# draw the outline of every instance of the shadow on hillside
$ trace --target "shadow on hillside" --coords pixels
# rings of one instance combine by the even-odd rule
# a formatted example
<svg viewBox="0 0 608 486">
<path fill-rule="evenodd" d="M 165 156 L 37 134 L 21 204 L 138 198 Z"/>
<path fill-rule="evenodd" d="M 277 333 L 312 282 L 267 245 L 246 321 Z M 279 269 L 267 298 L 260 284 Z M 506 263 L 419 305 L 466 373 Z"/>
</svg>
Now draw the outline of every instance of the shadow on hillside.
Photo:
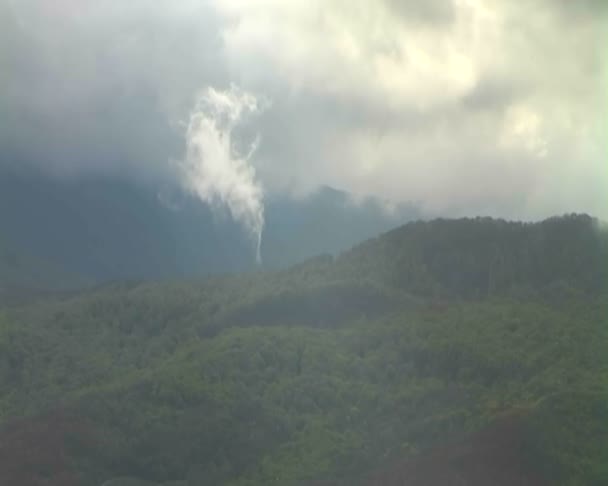
<svg viewBox="0 0 608 486">
<path fill-rule="evenodd" d="M 533 471 L 526 454 L 526 422 L 521 416 L 514 414 L 498 420 L 484 429 L 462 440 L 438 446 L 418 455 L 374 472 L 368 477 L 356 483 L 365 486 L 489 486 L 549 486 L 550 483 Z M 323 481 L 312 483 L 307 486 L 343 486 L 354 483 L 352 478 L 347 481 Z"/>
</svg>

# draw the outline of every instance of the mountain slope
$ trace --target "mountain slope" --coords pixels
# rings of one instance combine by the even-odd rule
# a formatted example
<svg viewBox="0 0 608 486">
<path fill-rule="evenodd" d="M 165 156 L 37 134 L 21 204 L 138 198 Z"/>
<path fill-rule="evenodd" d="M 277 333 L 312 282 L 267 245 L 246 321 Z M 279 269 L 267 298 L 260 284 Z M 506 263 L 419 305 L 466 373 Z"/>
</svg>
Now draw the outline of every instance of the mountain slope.
<svg viewBox="0 0 608 486">
<path fill-rule="evenodd" d="M 528 475 L 556 485 L 603 484 L 607 479 L 602 459 L 608 432 L 606 410 L 608 315 L 606 281 L 579 271 L 579 263 L 589 261 L 587 270 L 602 267 L 606 236 L 588 216 L 570 216 L 528 226 L 485 219 L 410 224 L 363 244 L 336 258 L 320 257 L 283 271 L 169 283 L 111 284 L 83 294 L 10 308 L 0 315 L 0 444 L 19 439 L 20 448 L 0 448 L 0 464 L 13 464 L 0 482 L 29 478 L 43 485 L 100 484 L 111 478 L 130 477 L 158 484 L 178 479 L 188 485 L 223 485 L 300 484 L 320 480 L 367 485 L 379 466 L 393 472 L 395 464 L 424 464 L 427 457 L 436 457 L 446 444 L 476 443 L 475 434 L 513 411 L 520 417 L 525 450 L 517 453 Z M 462 289 L 453 284 L 458 274 L 486 275 L 493 261 L 496 235 L 515 234 L 500 252 L 518 271 L 488 291 L 486 279 L 464 279 Z M 55 468 L 52 455 L 27 443 L 50 443 L 67 459 Z M 540 261 L 530 270 L 521 250 L 526 247 Z M 475 454 L 466 456 L 455 467 L 475 468 Z M 457 262 L 443 273 L 431 265 L 438 260 Z M 551 268 L 552 259 L 568 257 L 569 262 Z"/>
<path fill-rule="evenodd" d="M 588 216 L 572 214 L 535 223 L 511 222 L 487 218 L 423 221 L 408 224 L 362 244 L 343 254 L 336 260 L 336 265 L 344 276 L 365 276 L 408 291 L 440 296 L 479 297 L 510 291 L 537 289 L 552 284 L 566 283 L 583 291 L 594 291 L 605 285 L 608 280 L 608 267 L 601 262 L 608 261 L 608 233 L 600 228 L 600 222 Z"/>
<path fill-rule="evenodd" d="M 88 283 L 86 279 L 70 272 L 51 262 L 25 254 L 0 238 L 0 294 L 13 294 L 20 291 L 63 290 L 81 288 Z"/>
</svg>

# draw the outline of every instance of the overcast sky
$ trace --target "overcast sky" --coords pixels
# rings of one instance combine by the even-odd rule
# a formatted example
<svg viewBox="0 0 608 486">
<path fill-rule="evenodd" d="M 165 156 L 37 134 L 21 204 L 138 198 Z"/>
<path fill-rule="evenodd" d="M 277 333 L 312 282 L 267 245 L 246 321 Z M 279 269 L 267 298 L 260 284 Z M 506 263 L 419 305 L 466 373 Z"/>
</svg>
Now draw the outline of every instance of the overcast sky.
<svg viewBox="0 0 608 486">
<path fill-rule="evenodd" d="M 197 95 L 207 88 L 226 90 L 232 84 L 258 97 L 265 107 L 241 129 L 243 139 L 259 134 L 259 147 L 250 160 L 266 193 L 289 190 L 296 195 L 322 184 L 399 201 L 417 201 L 428 211 L 449 215 L 487 214 L 517 218 L 535 218 L 562 212 L 586 211 L 608 219 L 607 98 L 608 2 L 601 0 L 200 0 L 0 0 L 0 163 L 34 164 L 54 174 L 81 176 L 110 172 L 157 183 L 174 176 L 171 161 L 184 155 L 184 127 Z"/>
</svg>

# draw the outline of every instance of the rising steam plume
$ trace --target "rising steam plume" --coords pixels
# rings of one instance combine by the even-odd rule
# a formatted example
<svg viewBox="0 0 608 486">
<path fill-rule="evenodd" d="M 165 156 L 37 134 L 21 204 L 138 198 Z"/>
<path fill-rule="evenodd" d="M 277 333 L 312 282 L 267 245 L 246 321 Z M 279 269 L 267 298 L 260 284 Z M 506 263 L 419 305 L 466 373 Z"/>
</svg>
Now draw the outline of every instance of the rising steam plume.
<svg viewBox="0 0 608 486">
<path fill-rule="evenodd" d="M 230 90 L 222 91 L 211 88 L 206 89 L 199 98 L 189 118 L 186 134 L 186 154 L 185 159 L 177 163 L 184 186 L 202 200 L 216 207 L 221 206 L 227 207 L 233 219 L 242 225 L 255 244 L 256 262 L 261 263 L 261 243 L 264 221 L 263 189 L 257 180 L 254 168 L 250 165 L 250 160 L 257 147 L 259 139 L 256 139 L 245 153 L 240 153 L 235 147 L 233 141 L 233 131 L 246 117 L 260 111 L 260 105 L 256 97 L 231 85 Z"/>
</svg>

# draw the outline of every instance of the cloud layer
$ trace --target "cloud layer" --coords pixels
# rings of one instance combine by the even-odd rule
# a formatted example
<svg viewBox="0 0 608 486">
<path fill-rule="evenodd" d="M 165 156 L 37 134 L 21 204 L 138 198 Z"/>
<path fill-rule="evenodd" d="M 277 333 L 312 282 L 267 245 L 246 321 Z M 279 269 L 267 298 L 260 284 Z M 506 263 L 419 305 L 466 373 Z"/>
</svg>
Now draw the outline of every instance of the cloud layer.
<svg viewBox="0 0 608 486">
<path fill-rule="evenodd" d="M 0 0 L 0 132 L 2 159 L 32 163 L 64 175 L 110 171 L 155 181 L 177 176 L 168 161 L 185 156 L 183 123 L 202 88 L 227 89 L 232 83 L 272 101 L 271 107 L 234 135 L 236 144 L 260 132 L 261 143 L 252 161 L 267 191 L 289 190 L 298 195 L 322 183 L 401 201 L 419 201 L 429 212 L 449 215 L 488 214 L 521 218 L 533 218 L 568 211 L 588 211 L 608 218 L 607 103 L 607 59 L 605 53 L 608 11 L 603 1 L 583 0 L 577 2 L 485 0 L 377 0 L 237 0 L 125 2 Z"/>
</svg>

